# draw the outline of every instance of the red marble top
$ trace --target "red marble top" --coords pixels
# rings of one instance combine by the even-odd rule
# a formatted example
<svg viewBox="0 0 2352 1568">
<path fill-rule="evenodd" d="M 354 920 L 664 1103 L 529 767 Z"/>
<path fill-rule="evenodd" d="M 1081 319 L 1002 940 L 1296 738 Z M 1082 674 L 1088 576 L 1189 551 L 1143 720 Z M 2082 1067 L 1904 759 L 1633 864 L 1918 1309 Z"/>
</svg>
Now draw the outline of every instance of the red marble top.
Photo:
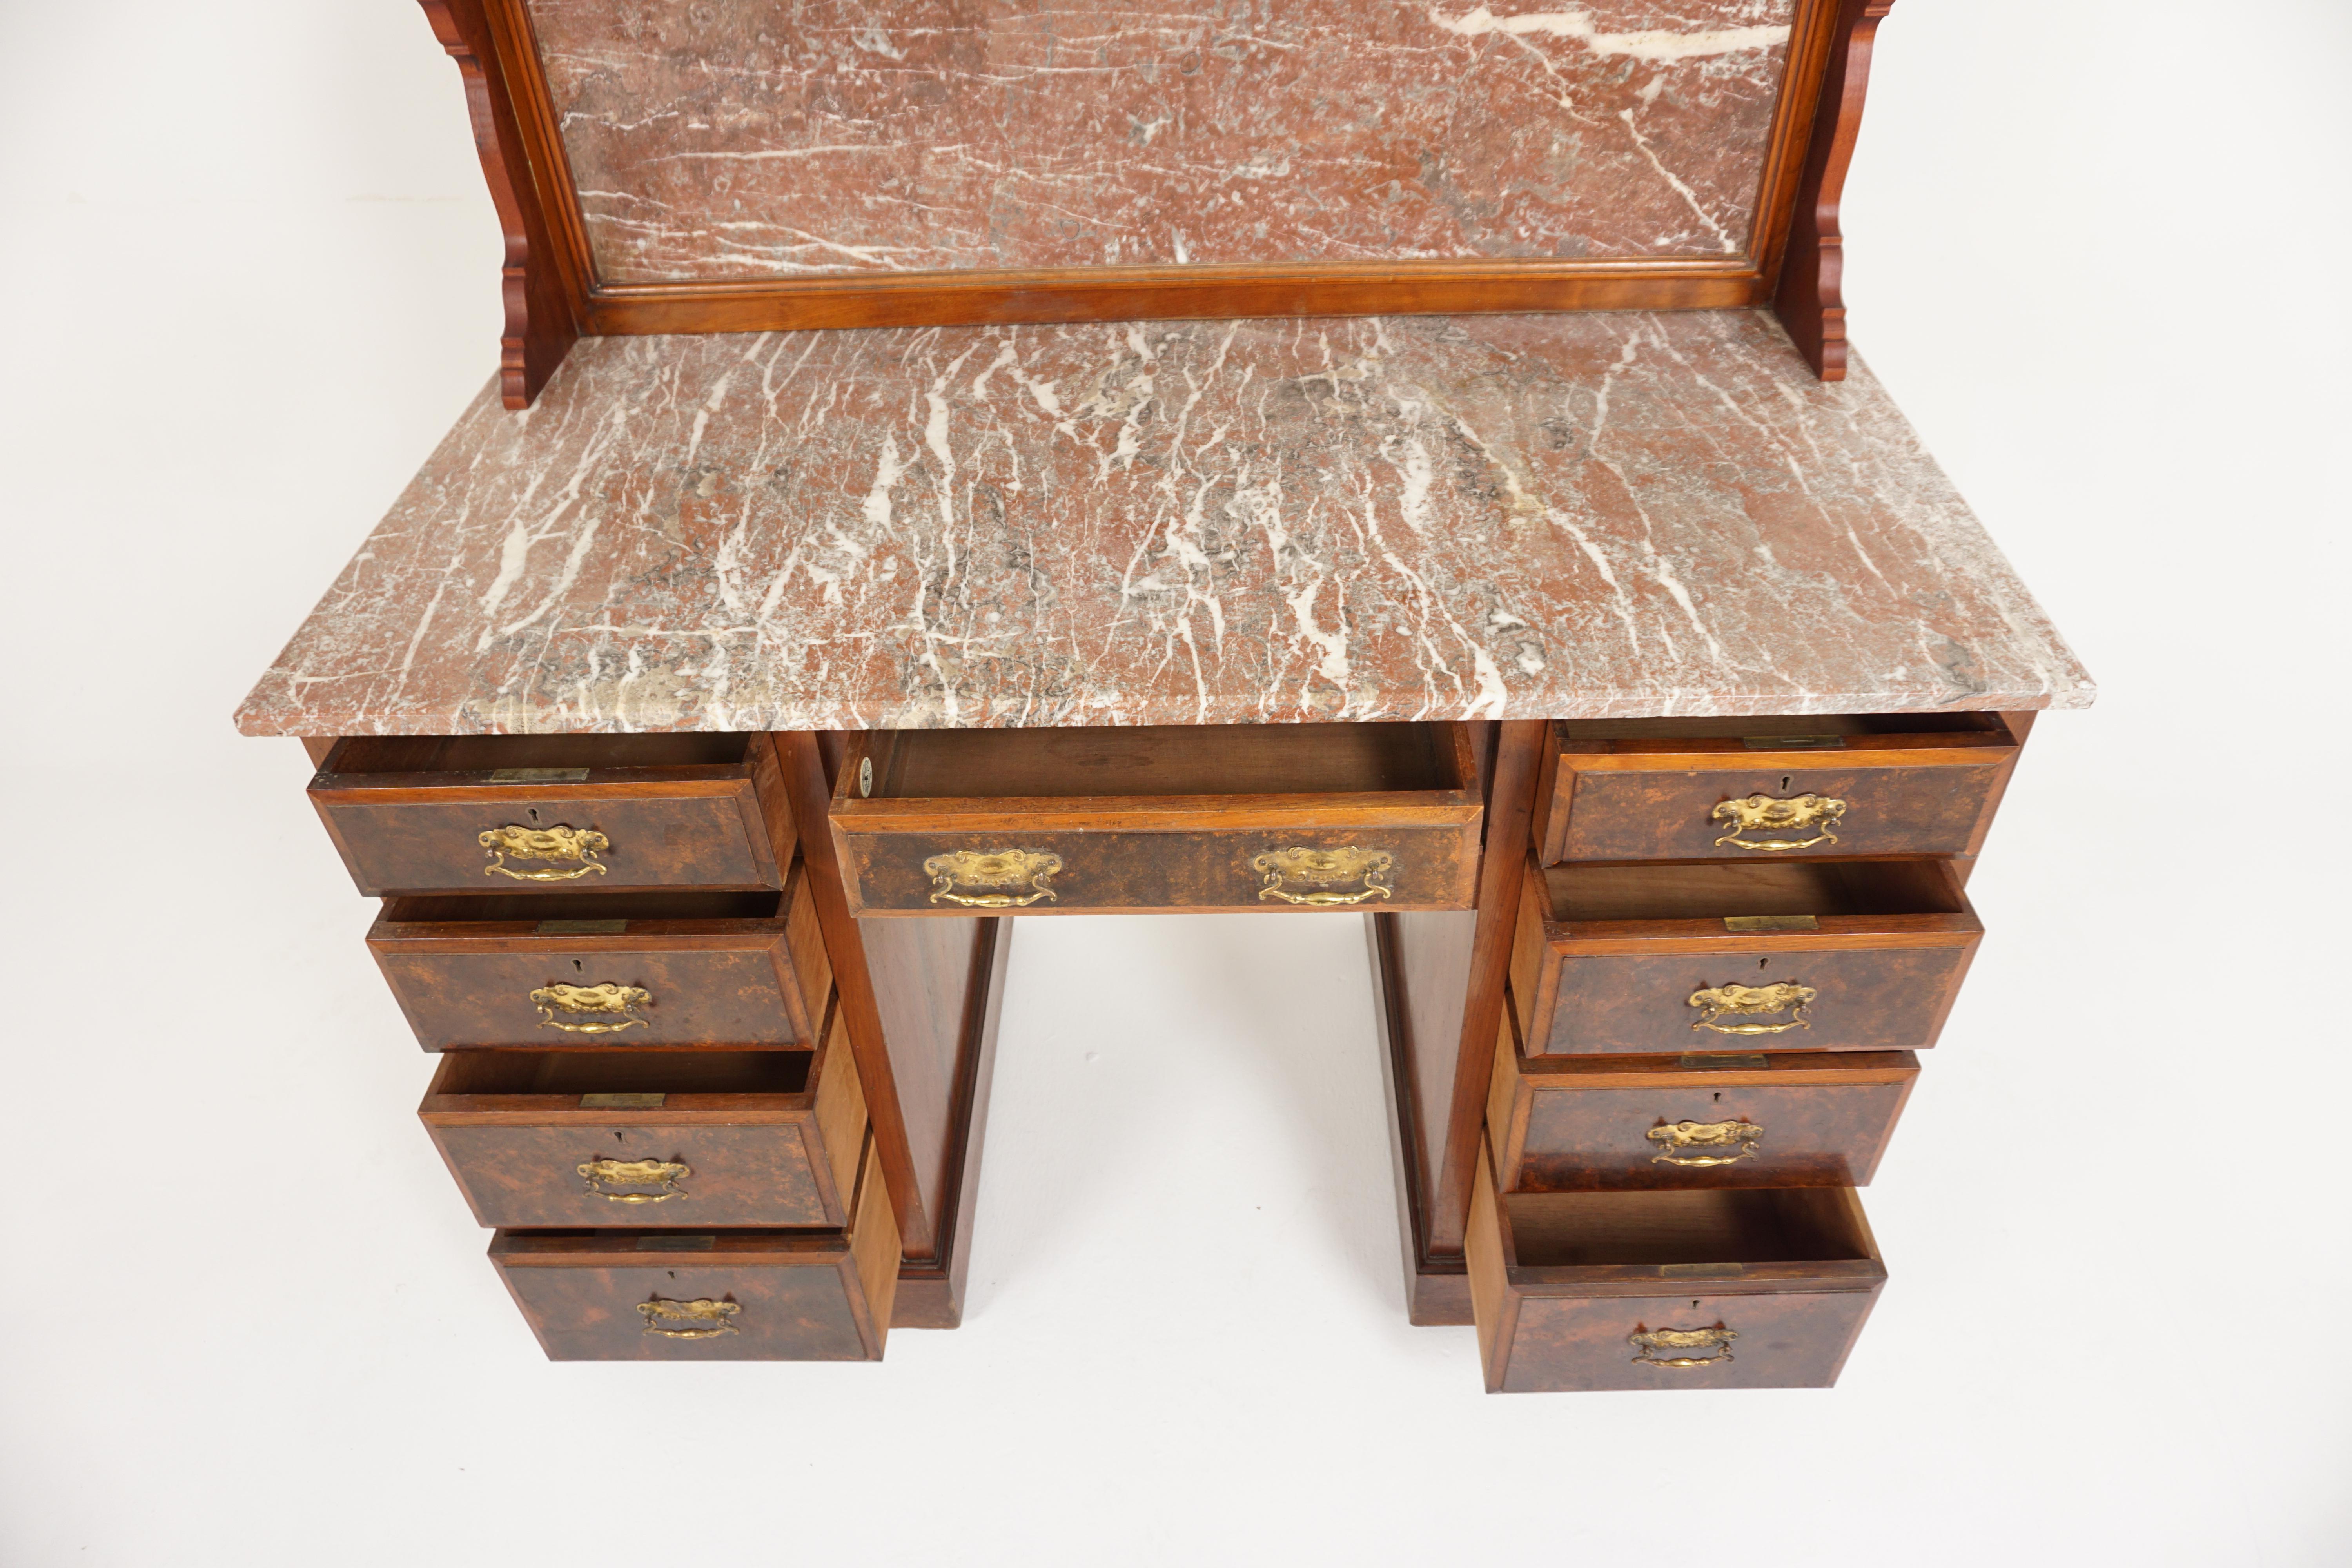
<svg viewBox="0 0 2352 1568">
<path fill-rule="evenodd" d="M 2086 707 L 2094 689 L 2081 667 L 1865 366 L 1840 384 L 1813 380 L 1769 315 L 1730 311 L 919 329 L 582 340 L 533 409 L 511 415 L 485 389 L 238 710 L 247 733 L 297 734 L 1130 724 Z"/>
</svg>

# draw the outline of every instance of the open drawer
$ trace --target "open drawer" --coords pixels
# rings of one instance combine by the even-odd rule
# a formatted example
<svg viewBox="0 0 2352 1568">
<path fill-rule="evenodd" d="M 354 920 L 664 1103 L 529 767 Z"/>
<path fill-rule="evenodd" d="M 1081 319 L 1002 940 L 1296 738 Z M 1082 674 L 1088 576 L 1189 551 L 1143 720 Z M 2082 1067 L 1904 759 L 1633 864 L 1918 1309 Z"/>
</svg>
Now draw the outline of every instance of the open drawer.
<svg viewBox="0 0 2352 1568">
<path fill-rule="evenodd" d="M 773 745 L 766 734 L 679 733 L 424 737 L 344 737 L 332 746 L 309 787 L 310 797 L 362 893 L 604 891 L 637 888 L 776 889 L 797 842 Z"/>
<path fill-rule="evenodd" d="M 1482 803 L 1476 760 L 1465 725 L 1436 723 L 876 731 L 851 736 L 831 808 L 851 909 L 865 914 L 1055 913 L 1192 910 L 1468 909 L 1474 899 Z"/>
<path fill-rule="evenodd" d="M 461 1051 L 444 1055 L 418 1112 L 478 1222 L 487 1226 L 805 1226 L 845 1225 L 867 1114 L 852 1056 L 837 1022 L 826 1045 L 814 1051 Z"/>
<path fill-rule="evenodd" d="M 427 1050 L 481 1046 L 812 1045 L 833 980 L 803 865 L 796 861 L 782 892 L 667 892 L 509 896 L 410 895 L 387 899 L 367 942 L 419 1042 Z"/>
<path fill-rule="evenodd" d="M 1914 1050 L 1933 1047 L 1983 933 L 1949 861 L 1924 859 L 1528 867 L 1515 933 L 1511 986 L 1528 1056 L 1819 1050 Z"/>
<path fill-rule="evenodd" d="M 1885 855 L 1960 856 L 1977 853 L 2021 746 L 2019 740 L 1998 713 L 1947 713 L 1559 721 L 1539 782 L 1535 837 L 1541 862 Z"/>
<path fill-rule="evenodd" d="M 1465 1251 L 1481 1355 L 1489 1392 L 1815 1387 L 1833 1384 L 1886 1277 L 1855 1192 L 1841 1187 L 1497 1194 L 1490 1168 L 1481 1158 Z"/>
<path fill-rule="evenodd" d="M 1486 1111 L 1498 1182 L 1504 1193 L 1643 1190 L 1668 1187 L 1861 1186 L 1869 1183 L 1918 1075 L 1918 1058 L 1911 1052 L 1782 1053 L 1528 1058 L 1518 1051 L 1516 1021 L 1506 1009 Z"/>
<path fill-rule="evenodd" d="M 899 1237 L 869 1139 L 863 1156 L 847 1229 L 678 1231 L 604 1230 L 499 1230 L 488 1255 L 550 1360 L 761 1360 L 873 1361 L 882 1359 L 899 1266 Z"/>
</svg>

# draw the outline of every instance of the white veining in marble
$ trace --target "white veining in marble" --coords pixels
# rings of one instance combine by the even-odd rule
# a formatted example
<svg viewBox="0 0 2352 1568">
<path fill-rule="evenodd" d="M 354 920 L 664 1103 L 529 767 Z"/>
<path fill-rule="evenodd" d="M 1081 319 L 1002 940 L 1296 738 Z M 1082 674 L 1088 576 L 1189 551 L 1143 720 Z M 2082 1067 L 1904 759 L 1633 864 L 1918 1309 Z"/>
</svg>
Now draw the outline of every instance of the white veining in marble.
<svg viewBox="0 0 2352 1568">
<path fill-rule="evenodd" d="M 600 279 L 610 285 L 935 269 L 1497 258 L 1721 258 L 1746 255 L 1787 60 L 1795 0 L 1608 0 L 1521 11 L 1443 0 L 1276 0 L 1249 6 L 1006 0 L 527 0 L 533 33 Z"/>
<path fill-rule="evenodd" d="M 1837 385 L 1813 380 L 1768 315 L 1731 311 L 961 328 L 583 340 L 532 411 L 509 415 L 488 391 L 454 429 L 239 711 L 248 733 L 347 733 L 1176 723 L 2084 707 L 2094 692 L 2079 665 L 1865 367 Z"/>
</svg>

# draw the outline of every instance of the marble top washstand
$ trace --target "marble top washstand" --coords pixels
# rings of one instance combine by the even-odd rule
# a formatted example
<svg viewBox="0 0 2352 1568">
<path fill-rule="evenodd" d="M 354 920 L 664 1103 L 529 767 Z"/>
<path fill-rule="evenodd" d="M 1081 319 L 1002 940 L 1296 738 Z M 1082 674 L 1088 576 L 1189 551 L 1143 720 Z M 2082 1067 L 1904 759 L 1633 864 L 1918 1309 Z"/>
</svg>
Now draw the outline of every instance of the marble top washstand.
<svg viewBox="0 0 2352 1568">
<path fill-rule="evenodd" d="M 447 436 L 237 712 L 245 733 L 299 735 L 1178 724 L 2084 708 L 2095 693 L 2084 671 L 1867 368 L 1819 382 L 1769 314 L 1727 310 L 971 327 L 583 339 L 529 411 L 507 413 L 489 386 Z"/>
</svg>

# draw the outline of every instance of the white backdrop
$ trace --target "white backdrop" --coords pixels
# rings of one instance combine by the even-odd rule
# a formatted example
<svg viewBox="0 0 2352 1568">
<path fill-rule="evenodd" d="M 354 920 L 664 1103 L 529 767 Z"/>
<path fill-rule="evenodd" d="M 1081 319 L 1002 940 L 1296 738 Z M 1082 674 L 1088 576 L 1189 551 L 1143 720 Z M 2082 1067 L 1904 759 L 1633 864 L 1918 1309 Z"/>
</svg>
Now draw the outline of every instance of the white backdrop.
<svg viewBox="0 0 2352 1568">
<path fill-rule="evenodd" d="M 297 745 L 236 737 L 230 710 L 494 364 L 498 242 L 452 68 L 411 0 L 0 5 L 0 519 L 6 522 L 0 1186 L 0 1563 L 75 1564 L 1398 1563 L 2324 1563 L 2352 1559 L 2352 1356 L 2347 1356 L 2345 891 L 2341 656 L 2348 229 L 2352 7 L 2289 0 L 2242 16 L 2185 1 L 1906 0 L 1886 24 L 1848 209 L 1854 338 L 2105 686 L 2100 707 L 2041 725 L 1973 889 L 1991 934 L 1868 1200 L 1893 1280 L 1835 1392 L 1485 1397 L 1469 1331 L 1405 1326 L 1366 976 L 1353 921 L 1063 920 L 1018 927 L 965 1328 L 895 1335 L 882 1366 L 547 1364 L 482 1259 L 484 1243 L 412 1114 L 429 1074 L 359 942 L 368 918 L 303 800 Z"/>
</svg>

